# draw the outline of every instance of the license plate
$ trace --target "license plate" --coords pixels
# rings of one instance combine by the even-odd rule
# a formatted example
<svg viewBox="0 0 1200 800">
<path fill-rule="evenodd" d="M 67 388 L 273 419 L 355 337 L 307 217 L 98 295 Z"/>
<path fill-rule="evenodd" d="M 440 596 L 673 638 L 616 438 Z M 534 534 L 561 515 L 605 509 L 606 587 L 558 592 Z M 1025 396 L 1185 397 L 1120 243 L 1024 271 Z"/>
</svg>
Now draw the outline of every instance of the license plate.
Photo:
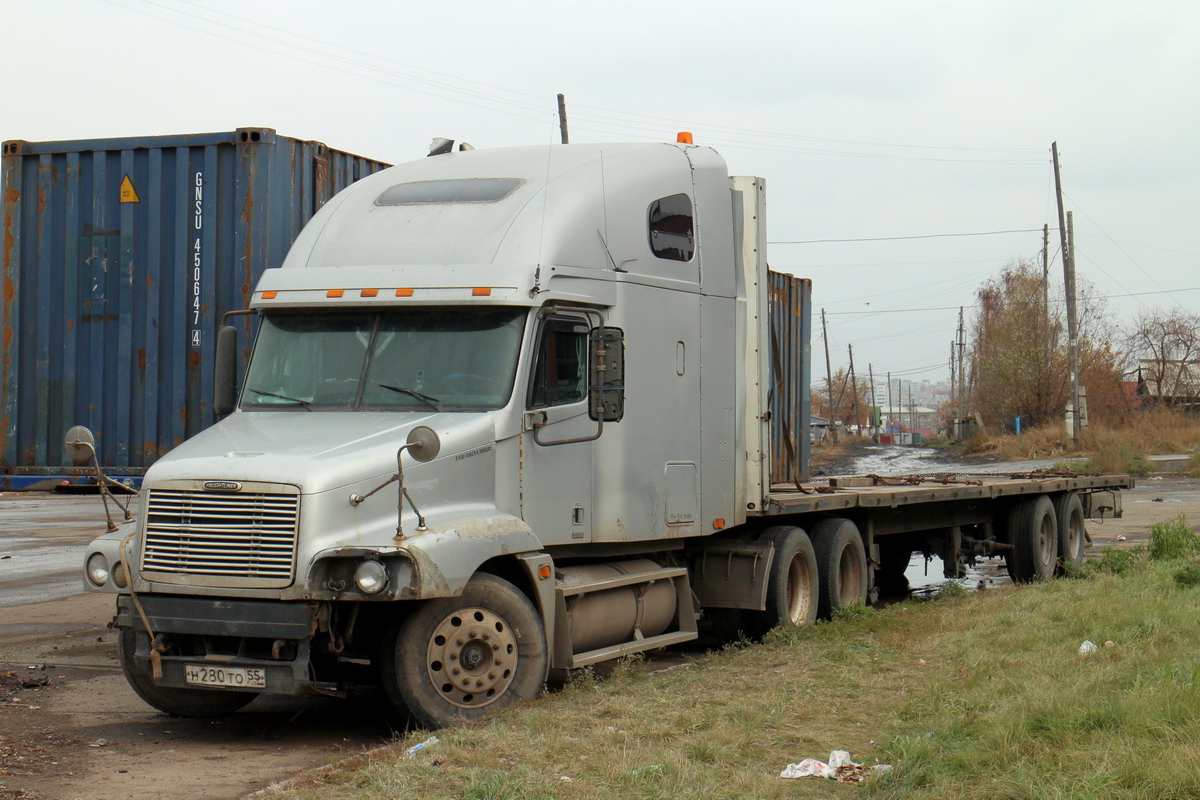
<svg viewBox="0 0 1200 800">
<path fill-rule="evenodd" d="M 266 678 L 264 670 L 258 668 L 210 667 L 210 666 L 189 665 L 185 667 L 185 678 L 187 683 L 195 685 L 239 689 L 266 689 Z"/>
</svg>

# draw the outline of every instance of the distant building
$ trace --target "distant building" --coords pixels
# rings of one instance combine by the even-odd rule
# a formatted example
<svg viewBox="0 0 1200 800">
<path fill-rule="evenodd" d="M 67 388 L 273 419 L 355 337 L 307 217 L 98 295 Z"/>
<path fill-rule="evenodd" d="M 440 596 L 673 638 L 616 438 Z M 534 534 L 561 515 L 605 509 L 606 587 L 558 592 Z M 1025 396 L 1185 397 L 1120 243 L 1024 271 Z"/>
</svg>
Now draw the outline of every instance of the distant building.
<svg viewBox="0 0 1200 800">
<path fill-rule="evenodd" d="M 1200 361 L 1163 360 L 1159 359 L 1143 359 L 1139 362 L 1136 392 L 1142 407 L 1165 406 L 1200 412 Z"/>
<path fill-rule="evenodd" d="M 926 437 L 933 437 L 941 426 L 937 410 L 926 406 L 915 405 L 900 407 L 882 407 L 881 414 L 886 431 L 890 433 L 919 433 Z"/>
</svg>

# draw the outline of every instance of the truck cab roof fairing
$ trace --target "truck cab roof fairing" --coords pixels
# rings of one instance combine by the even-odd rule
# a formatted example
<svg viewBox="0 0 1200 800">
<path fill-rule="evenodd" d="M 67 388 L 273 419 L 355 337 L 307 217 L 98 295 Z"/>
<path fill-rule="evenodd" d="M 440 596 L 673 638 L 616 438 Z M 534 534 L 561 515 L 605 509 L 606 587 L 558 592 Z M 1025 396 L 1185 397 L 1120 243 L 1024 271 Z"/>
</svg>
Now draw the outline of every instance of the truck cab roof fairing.
<svg viewBox="0 0 1200 800">
<path fill-rule="evenodd" d="M 605 270 L 616 264 L 648 257 L 648 248 L 643 247 L 646 206 L 658 197 L 625 197 L 620 188 L 646 186 L 646 181 L 691 193 L 691 165 L 682 147 L 672 144 L 575 144 L 467 151 L 426 158 L 385 170 L 355 184 L 333 200 L 302 234 L 284 262 L 284 268 L 309 267 L 483 264 L 536 266 L 545 264 Z M 451 201 L 428 200 L 409 202 L 414 193 L 394 187 L 425 182 L 447 182 L 433 188 Z M 473 194 L 490 187 L 507 189 L 494 199 Z M 638 252 L 615 252 L 626 242 L 638 244 Z M 464 196 L 454 197 L 455 181 L 463 181 Z M 401 203 L 388 203 L 389 194 L 403 198 Z M 626 181 L 612 170 L 631 173 Z M 618 229 L 631 229 L 623 236 Z"/>
</svg>

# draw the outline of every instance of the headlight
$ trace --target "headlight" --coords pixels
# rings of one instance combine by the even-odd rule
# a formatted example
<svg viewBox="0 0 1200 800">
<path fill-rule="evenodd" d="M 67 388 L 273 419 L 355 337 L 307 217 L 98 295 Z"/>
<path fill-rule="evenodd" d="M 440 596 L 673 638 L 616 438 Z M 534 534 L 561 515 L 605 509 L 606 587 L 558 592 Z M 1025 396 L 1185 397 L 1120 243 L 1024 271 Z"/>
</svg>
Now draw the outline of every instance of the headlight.
<svg viewBox="0 0 1200 800">
<path fill-rule="evenodd" d="M 370 560 L 361 563 L 355 573 L 355 582 L 360 591 L 365 594 L 374 595 L 384 590 L 388 582 L 388 574 L 387 569 L 381 562 Z"/>
<path fill-rule="evenodd" d="M 128 573 L 125 564 L 119 560 L 114 566 L 112 570 L 112 577 L 113 581 L 118 588 L 126 588 L 128 584 Z"/>
<path fill-rule="evenodd" d="M 97 552 L 89 556 L 86 563 L 86 573 L 89 580 L 95 585 L 99 587 L 103 586 L 108 582 L 110 575 L 109 567 L 106 557 L 101 553 Z"/>
</svg>

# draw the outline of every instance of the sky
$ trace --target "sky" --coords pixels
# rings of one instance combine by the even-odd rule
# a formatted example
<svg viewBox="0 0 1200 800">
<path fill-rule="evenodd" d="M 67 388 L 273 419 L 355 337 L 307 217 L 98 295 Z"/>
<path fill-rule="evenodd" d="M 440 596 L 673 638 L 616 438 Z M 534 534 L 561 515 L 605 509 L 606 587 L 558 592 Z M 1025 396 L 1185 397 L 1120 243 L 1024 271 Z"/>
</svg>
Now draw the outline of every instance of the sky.
<svg viewBox="0 0 1200 800">
<path fill-rule="evenodd" d="M 571 141 L 672 141 L 681 129 L 723 153 L 732 174 L 757 175 L 767 180 L 769 260 L 773 269 L 813 279 L 814 313 L 828 312 L 828 342 L 834 369 L 846 364 L 850 344 L 858 373 L 945 381 L 961 305 L 970 326 L 976 289 L 1014 260 L 1041 260 L 1043 224 L 1050 225 L 1050 274 L 1062 275 L 1050 145 L 1058 141 L 1066 207 L 1073 212 L 1079 278 L 1105 297 L 1112 321 L 1129 325 L 1139 313 L 1200 312 L 1200 234 L 1195 221 L 1200 180 L 1200 2 L 1043 0 L 776 2 L 473 2 L 441 3 L 287 0 L 0 0 L 0 51 L 9 67 L 0 87 L 0 138 L 32 141 L 190 133 L 259 126 L 393 164 L 423 157 L 435 135 L 464 140 L 480 148 L 558 142 L 556 93 L 565 93 Z M 824 376 L 819 316 L 813 327 L 814 380 Z"/>
</svg>

